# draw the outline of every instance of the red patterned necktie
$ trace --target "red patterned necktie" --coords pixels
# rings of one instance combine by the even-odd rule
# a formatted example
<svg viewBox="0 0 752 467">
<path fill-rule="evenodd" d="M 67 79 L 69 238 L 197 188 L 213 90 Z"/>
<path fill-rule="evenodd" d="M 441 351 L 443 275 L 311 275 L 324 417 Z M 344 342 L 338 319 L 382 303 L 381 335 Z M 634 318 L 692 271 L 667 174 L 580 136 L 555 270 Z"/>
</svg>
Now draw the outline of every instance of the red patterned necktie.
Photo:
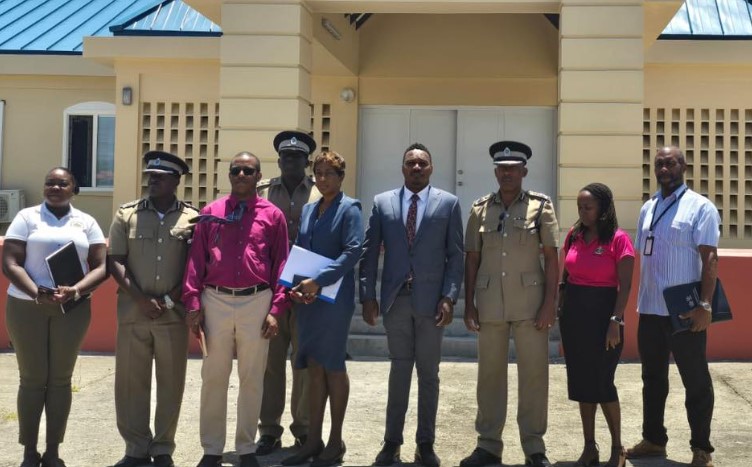
<svg viewBox="0 0 752 467">
<path fill-rule="evenodd" d="M 413 194 L 411 198 L 411 203 L 408 211 L 406 223 L 407 237 L 409 247 L 412 247 L 416 234 L 417 212 L 417 203 L 420 197 L 416 194 Z"/>
</svg>

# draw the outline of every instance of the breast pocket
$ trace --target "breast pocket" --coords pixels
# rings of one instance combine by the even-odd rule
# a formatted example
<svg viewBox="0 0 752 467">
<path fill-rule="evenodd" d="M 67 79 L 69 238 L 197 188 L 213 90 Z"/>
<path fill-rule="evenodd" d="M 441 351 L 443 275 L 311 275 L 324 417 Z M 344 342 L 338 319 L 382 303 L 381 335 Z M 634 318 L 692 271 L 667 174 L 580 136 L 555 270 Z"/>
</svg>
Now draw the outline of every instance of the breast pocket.
<svg viewBox="0 0 752 467">
<path fill-rule="evenodd" d="M 672 245 L 684 245 L 692 243 L 692 226 L 691 222 L 680 220 L 673 220 L 668 230 L 667 241 Z"/>
<path fill-rule="evenodd" d="M 130 249 L 134 252 L 143 255 L 149 255 L 154 253 L 153 248 L 155 233 L 152 229 L 140 228 L 134 228 L 129 230 L 129 244 L 131 245 Z"/>
<path fill-rule="evenodd" d="M 513 232 L 520 245 L 535 244 L 540 243 L 539 236 L 539 231 L 534 222 L 530 222 L 526 219 L 516 219 L 512 222 Z"/>
<path fill-rule="evenodd" d="M 192 239 L 193 231 L 193 226 L 176 226 L 170 229 L 169 234 L 170 240 L 179 242 L 190 243 Z"/>
<path fill-rule="evenodd" d="M 502 245 L 502 233 L 498 231 L 496 227 L 482 225 L 479 230 L 482 239 L 483 249 L 501 249 Z"/>
</svg>

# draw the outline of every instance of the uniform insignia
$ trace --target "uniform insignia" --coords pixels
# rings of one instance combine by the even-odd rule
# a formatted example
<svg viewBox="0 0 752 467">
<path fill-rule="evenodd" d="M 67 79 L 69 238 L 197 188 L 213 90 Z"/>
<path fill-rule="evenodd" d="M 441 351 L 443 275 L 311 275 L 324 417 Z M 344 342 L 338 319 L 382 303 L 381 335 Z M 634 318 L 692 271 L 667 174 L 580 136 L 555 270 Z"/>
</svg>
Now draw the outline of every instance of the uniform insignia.
<svg viewBox="0 0 752 467">
<path fill-rule="evenodd" d="M 298 141 L 296 137 L 293 136 L 290 141 L 290 144 L 295 145 L 296 145 Z"/>
<path fill-rule="evenodd" d="M 505 156 L 509 156 L 511 155 L 511 151 L 508 147 L 506 148 L 505 148 L 503 152 Z"/>
<path fill-rule="evenodd" d="M 151 165 L 160 166 L 161 164 L 161 160 L 158 158 L 157 158 L 153 160 L 153 164 Z"/>
<path fill-rule="evenodd" d="M 527 191 L 528 195 L 532 198 L 534 198 L 546 201 L 551 201 L 551 198 L 547 195 L 542 193 L 531 191 Z"/>
<path fill-rule="evenodd" d="M 473 206 L 479 206 L 485 204 L 494 197 L 494 193 L 490 193 L 490 194 L 484 196 L 478 199 L 473 202 Z"/>
</svg>

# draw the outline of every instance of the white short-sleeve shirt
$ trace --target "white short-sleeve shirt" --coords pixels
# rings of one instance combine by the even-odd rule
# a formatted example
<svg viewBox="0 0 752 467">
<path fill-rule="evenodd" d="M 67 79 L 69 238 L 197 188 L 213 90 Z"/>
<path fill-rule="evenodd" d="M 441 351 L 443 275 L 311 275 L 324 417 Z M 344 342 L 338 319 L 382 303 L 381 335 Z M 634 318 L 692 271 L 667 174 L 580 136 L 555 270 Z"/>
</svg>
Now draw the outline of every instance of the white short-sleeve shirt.
<svg viewBox="0 0 752 467">
<path fill-rule="evenodd" d="M 56 286 L 52 281 L 45 259 L 49 255 L 68 242 L 74 241 L 84 273 L 88 272 L 87 256 L 90 245 L 105 243 L 105 238 L 101 229 L 93 217 L 71 206 L 69 213 L 60 219 L 47 209 L 46 203 L 23 209 L 15 216 L 6 233 L 5 239 L 17 240 L 26 242 L 26 257 L 24 267 L 31 278 L 36 284 L 52 288 Z M 8 294 L 16 298 L 29 300 L 33 299 L 12 284 L 8 287 Z"/>
</svg>

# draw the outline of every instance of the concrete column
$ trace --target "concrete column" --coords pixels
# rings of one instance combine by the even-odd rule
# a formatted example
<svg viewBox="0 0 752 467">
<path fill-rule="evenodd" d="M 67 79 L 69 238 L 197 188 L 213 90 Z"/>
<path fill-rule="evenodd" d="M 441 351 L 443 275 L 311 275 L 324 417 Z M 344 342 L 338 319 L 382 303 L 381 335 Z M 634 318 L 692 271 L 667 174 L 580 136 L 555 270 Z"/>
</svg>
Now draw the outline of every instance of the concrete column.
<svg viewBox="0 0 752 467">
<path fill-rule="evenodd" d="M 283 129 L 310 130 L 310 112 L 311 92 L 310 77 L 312 62 L 312 14 L 302 1 L 254 1 L 222 0 L 222 24 L 223 34 L 220 45 L 220 120 L 218 186 L 221 193 L 229 192 L 230 187 L 222 165 L 239 151 L 249 150 L 262 159 L 262 171 L 265 177 L 273 176 L 278 172 L 275 162 L 277 157 L 272 145 L 274 134 Z"/>
<path fill-rule="evenodd" d="M 588 183 L 599 182 L 607 184 L 614 193 L 620 225 L 627 230 L 635 230 L 641 203 L 642 184 L 643 78 L 644 56 L 643 35 L 643 7 L 641 1 L 591 0 L 562 0 L 560 18 L 559 115 L 558 149 L 559 153 L 558 187 L 560 223 L 564 231 L 577 219 L 576 198 L 579 190 Z"/>
</svg>

